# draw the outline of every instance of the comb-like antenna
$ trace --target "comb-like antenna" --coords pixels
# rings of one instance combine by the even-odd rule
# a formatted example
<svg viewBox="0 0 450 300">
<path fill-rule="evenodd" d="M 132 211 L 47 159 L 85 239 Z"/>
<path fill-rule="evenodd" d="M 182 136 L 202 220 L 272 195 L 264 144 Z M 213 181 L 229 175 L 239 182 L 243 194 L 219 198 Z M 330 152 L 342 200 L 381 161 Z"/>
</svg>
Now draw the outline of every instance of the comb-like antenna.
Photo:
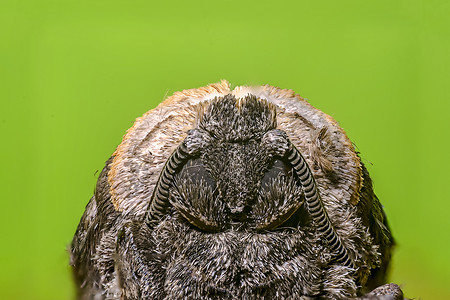
<svg viewBox="0 0 450 300">
<path fill-rule="evenodd" d="M 169 190 L 174 180 L 174 176 L 179 169 L 185 164 L 188 159 L 189 155 L 184 140 L 176 149 L 169 158 L 164 166 L 157 183 L 153 194 L 151 200 L 148 210 L 146 218 L 146 222 L 149 227 L 152 228 L 157 224 L 165 213 L 169 205 Z"/>
<path fill-rule="evenodd" d="M 285 152 L 285 157 L 292 166 L 304 190 L 305 196 L 305 200 L 309 212 L 312 218 L 317 225 L 319 231 L 323 233 L 328 245 L 336 255 L 335 261 L 342 263 L 345 267 L 356 268 L 353 262 L 349 257 L 347 249 L 343 245 L 333 227 L 330 221 L 327 213 L 324 207 L 314 179 L 314 177 L 305 160 L 301 154 L 291 143 L 289 149 Z"/>
<path fill-rule="evenodd" d="M 180 144 L 170 156 L 166 162 L 162 170 L 156 185 L 147 211 L 145 220 L 147 225 L 152 228 L 158 223 L 165 214 L 170 204 L 169 199 L 169 190 L 174 181 L 175 174 L 180 171 L 180 170 L 190 158 L 194 157 L 208 142 L 208 134 L 198 129 L 188 130 L 188 134 L 184 141 Z"/>
</svg>

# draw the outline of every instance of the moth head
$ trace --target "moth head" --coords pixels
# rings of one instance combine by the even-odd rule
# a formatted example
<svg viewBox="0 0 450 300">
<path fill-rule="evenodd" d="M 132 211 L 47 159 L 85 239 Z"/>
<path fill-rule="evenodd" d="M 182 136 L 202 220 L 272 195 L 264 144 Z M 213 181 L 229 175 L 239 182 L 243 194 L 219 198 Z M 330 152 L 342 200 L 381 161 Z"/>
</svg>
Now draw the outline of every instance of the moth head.
<svg viewBox="0 0 450 300">
<path fill-rule="evenodd" d="M 157 223 L 165 214 L 169 207 L 174 208 L 181 217 L 199 230 L 211 232 L 223 231 L 231 228 L 238 229 L 270 230 L 282 225 L 297 211 L 304 201 L 303 189 L 291 165 L 285 156 L 291 145 L 286 133 L 277 128 L 275 105 L 251 95 L 236 99 L 232 94 L 211 100 L 199 113 L 197 127 L 189 131 L 186 138 L 168 160 L 155 190 L 148 214 L 148 222 L 151 226 Z"/>
</svg>

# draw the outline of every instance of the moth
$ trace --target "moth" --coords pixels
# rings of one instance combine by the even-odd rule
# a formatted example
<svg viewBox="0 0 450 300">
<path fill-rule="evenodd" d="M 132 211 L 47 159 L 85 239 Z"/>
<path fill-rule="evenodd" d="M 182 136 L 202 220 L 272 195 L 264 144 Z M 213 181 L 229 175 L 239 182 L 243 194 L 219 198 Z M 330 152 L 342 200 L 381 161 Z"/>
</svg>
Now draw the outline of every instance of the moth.
<svg viewBox="0 0 450 300">
<path fill-rule="evenodd" d="M 82 217 L 71 245 L 71 261 L 79 299 L 400 299 L 404 297 L 398 285 L 385 283 L 394 242 L 382 207 L 374 192 L 369 174 L 346 134 L 331 117 L 312 106 L 293 91 L 269 86 L 241 86 L 231 89 L 227 80 L 204 87 L 177 92 L 138 119 L 128 131 L 99 176 L 95 191 Z"/>
</svg>

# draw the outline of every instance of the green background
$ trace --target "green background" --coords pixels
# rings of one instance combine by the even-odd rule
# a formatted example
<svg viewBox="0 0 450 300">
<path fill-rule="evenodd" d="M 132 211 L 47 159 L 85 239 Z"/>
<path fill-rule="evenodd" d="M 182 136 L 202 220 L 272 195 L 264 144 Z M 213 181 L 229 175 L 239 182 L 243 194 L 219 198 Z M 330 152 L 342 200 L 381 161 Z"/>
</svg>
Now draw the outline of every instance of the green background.
<svg viewBox="0 0 450 300">
<path fill-rule="evenodd" d="M 402 284 L 407 296 L 426 299 L 450 299 L 450 277 L 449 158 L 450 1 L 359 1 L 160 1 L 18 1 L 0 0 L 1 194 L 0 299 L 73 299 L 74 291 L 71 280 L 67 249 L 85 206 L 92 194 L 98 172 L 136 118 L 176 91 L 227 79 L 234 85 L 249 84 L 269 84 L 295 90 L 317 107 L 335 118 L 346 131 L 356 146 L 373 177 L 376 191 L 384 206 L 398 244 L 391 273 L 391 281 Z"/>
</svg>

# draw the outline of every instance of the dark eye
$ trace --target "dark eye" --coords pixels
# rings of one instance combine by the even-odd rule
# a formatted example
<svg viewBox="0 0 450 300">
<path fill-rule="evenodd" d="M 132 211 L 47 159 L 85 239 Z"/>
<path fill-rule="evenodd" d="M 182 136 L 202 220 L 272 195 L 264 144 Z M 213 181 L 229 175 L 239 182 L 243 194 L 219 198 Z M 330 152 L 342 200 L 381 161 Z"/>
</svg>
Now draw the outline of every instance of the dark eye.
<svg viewBox="0 0 450 300">
<path fill-rule="evenodd" d="M 286 222 L 289 221 L 288 225 L 291 225 L 291 217 L 294 216 L 304 201 L 303 190 L 298 184 L 290 165 L 281 160 L 276 159 L 266 172 L 261 180 L 260 190 L 255 204 L 252 209 L 252 218 L 254 219 L 256 229 L 261 230 L 271 230 L 281 226 L 285 226 Z"/>
<path fill-rule="evenodd" d="M 216 181 L 211 177 L 200 158 L 187 162 L 176 176 L 174 185 L 172 188 L 170 200 L 172 204 L 183 218 L 198 229 L 210 232 L 215 232 L 219 231 L 223 223 L 223 204 L 217 198 L 215 194 L 216 190 Z"/>
<path fill-rule="evenodd" d="M 280 177 L 285 178 L 291 174 L 292 176 L 292 169 L 289 165 L 278 159 L 276 159 L 271 166 L 266 172 L 261 180 L 261 187 L 264 189 L 270 182 L 278 177 Z"/>
<path fill-rule="evenodd" d="M 215 181 L 210 175 L 206 168 L 201 159 L 197 158 L 198 159 L 193 159 L 188 161 L 183 167 L 179 174 L 180 177 L 190 178 L 191 179 L 193 183 L 202 181 L 206 183 L 209 187 L 214 190 L 216 185 Z"/>
</svg>

